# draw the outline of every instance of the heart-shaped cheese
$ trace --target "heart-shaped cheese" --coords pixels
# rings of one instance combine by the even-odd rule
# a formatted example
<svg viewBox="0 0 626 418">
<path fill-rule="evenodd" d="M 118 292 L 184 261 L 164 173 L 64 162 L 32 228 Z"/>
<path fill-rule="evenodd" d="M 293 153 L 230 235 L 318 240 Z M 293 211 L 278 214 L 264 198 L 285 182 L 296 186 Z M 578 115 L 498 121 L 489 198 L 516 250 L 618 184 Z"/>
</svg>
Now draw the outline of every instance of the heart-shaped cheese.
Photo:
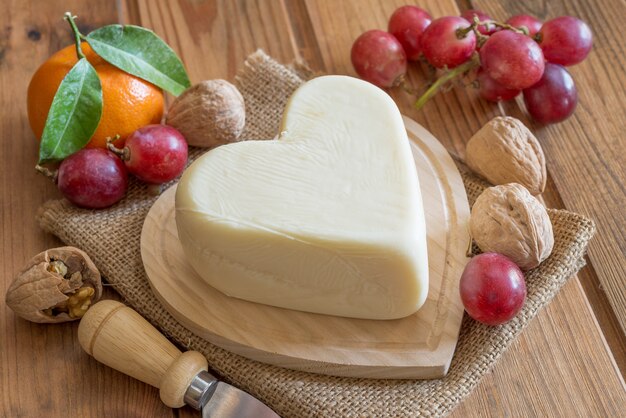
<svg viewBox="0 0 626 418">
<path fill-rule="evenodd" d="M 424 217 L 417 175 L 401 115 L 393 100 L 382 90 L 366 82 L 346 76 L 323 76 L 305 83 L 293 94 L 284 113 L 280 136 L 277 140 L 247 141 L 225 145 L 209 151 L 192 164 L 183 174 L 176 193 L 176 220 L 179 237 L 188 260 L 200 276 L 212 286 L 230 296 L 275 306 L 331 315 L 375 319 L 400 318 L 413 313 L 425 302 L 428 286 L 428 273 Z"/>
</svg>

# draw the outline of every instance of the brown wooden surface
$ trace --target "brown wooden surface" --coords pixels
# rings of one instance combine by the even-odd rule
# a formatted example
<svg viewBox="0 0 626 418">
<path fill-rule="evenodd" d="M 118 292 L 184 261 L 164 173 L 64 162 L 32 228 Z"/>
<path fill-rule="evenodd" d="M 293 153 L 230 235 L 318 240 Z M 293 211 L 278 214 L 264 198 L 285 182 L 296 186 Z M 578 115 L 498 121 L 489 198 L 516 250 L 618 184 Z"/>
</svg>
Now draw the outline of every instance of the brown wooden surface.
<svg viewBox="0 0 626 418">
<path fill-rule="evenodd" d="M 546 151 L 550 180 L 544 198 L 548 205 L 585 213 L 598 223 L 598 233 L 590 245 L 589 265 L 566 285 L 548 308 L 543 310 L 475 390 L 451 415 L 456 417 L 475 416 L 620 416 L 626 406 L 626 393 L 621 372 L 626 364 L 624 328 L 626 323 L 626 238 L 624 131 L 626 122 L 624 42 L 620 34 L 623 0 L 516 1 L 479 0 L 474 4 L 501 18 L 518 12 L 530 12 L 542 18 L 573 13 L 590 23 L 595 35 L 595 46 L 587 61 L 571 69 L 581 100 L 574 116 L 562 124 L 543 128 L 531 124 L 515 102 L 498 106 L 477 100 L 472 91 L 456 89 L 435 99 L 419 112 L 410 110 L 411 98 L 403 93 L 393 93 L 402 110 L 434 133 L 451 151 L 463 155 L 463 145 L 472 133 L 493 116 L 506 112 L 532 125 Z M 386 19 L 395 7 L 409 2 L 398 0 L 307 1 L 303 0 L 211 1 L 126 0 L 122 1 L 5 1 L 0 20 L 0 159 L 0 209 L 2 245 L 2 289 L 6 289 L 19 268 L 38 251 L 60 244 L 56 239 L 41 232 L 34 221 L 36 210 L 45 200 L 59 195 L 47 180 L 33 173 L 37 146 L 26 120 L 25 93 L 31 74 L 48 55 L 71 42 L 70 33 L 61 18 L 66 9 L 78 14 L 83 33 L 102 24 L 120 21 L 148 26 L 164 37 L 183 58 L 193 80 L 218 77 L 232 79 L 247 54 L 260 47 L 282 62 L 304 57 L 314 70 L 353 75 L 348 52 L 353 39 L 368 28 L 386 28 Z M 80 350 L 76 334 L 77 324 L 37 325 L 16 318 L 6 306 L 0 310 L 0 416 L 11 417 L 145 417 L 198 416 L 188 409 L 173 411 L 160 404 L 157 391 L 95 362 Z M 435 16 L 454 13 L 471 5 L 466 1 L 417 1 Z M 423 68 L 412 69 L 409 78 L 416 85 L 424 80 Z"/>
</svg>

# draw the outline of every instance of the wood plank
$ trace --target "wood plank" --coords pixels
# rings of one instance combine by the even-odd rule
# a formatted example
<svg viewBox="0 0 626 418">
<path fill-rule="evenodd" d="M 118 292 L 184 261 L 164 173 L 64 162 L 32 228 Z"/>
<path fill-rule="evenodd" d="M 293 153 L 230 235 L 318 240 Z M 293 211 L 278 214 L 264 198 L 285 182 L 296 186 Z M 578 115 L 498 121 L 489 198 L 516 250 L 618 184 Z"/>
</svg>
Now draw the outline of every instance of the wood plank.
<svg viewBox="0 0 626 418">
<path fill-rule="evenodd" d="M 485 416 L 512 417 L 516 416 L 609 417 L 620 416 L 626 404 L 626 392 L 622 376 L 617 372 L 609 354 L 600 348 L 603 337 L 601 330 L 595 324 L 593 312 L 588 304 L 579 282 L 571 279 L 547 308 L 524 331 L 493 368 L 492 372 L 486 375 L 474 392 L 453 411 L 451 417 Z M 578 304 L 577 309 L 572 309 L 574 303 Z"/>
<path fill-rule="evenodd" d="M 125 15 L 137 19 L 134 23 L 153 29 L 163 37 L 181 57 L 188 71 L 192 83 L 207 79 L 220 78 L 232 80 L 248 55 L 260 47 L 274 58 L 286 62 L 294 60 L 297 56 L 294 46 L 291 27 L 287 24 L 285 10 L 281 2 L 267 2 L 262 0 L 244 1 L 233 1 L 223 0 L 200 2 L 173 2 L 165 0 L 139 0 L 126 2 L 129 6 L 125 7 Z"/>
<path fill-rule="evenodd" d="M 579 284 L 575 278 L 559 295 L 556 301 L 528 328 L 478 389 L 453 416 L 477 415 L 494 416 L 515 416 L 525 409 L 523 400 L 517 400 L 512 394 L 524 393 L 528 399 L 532 398 L 536 416 L 554 413 L 554 405 L 572 402 L 572 390 L 577 391 L 574 407 L 561 407 L 562 417 L 580 408 L 582 416 L 608 416 L 618 411 L 614 405 L 624 405 L 624 386 L 611 354 L 603 341 L 602 335 Z M 340 6 L 337 2 L 307 0 L 307 7 L 320 48 L 324 66 L 327 71 L 355 75 L 348 59 L 351 43 L 363 30 L 386 27 L 386 19 L 403 1 L 342 2 Z M 410 108 L 413 98 L 402 92 L 395 91 L 391 93 L 403 111 L 430 129 L 452 151 L 462 155 L 465 142 L 478 127 L 494 116 L 503 113 L 526 119 L 515 103 L 492 105 L 476 99 L 476 92 L 457 88 L 448 93 L 441 94 L 419 113 Z M 450 14 L 458 14 L 458 10 L 452 2 L 424 2 L 419 5 L 431 11 L 435 17 Z M 424 68 L 410 69 L 409 78 L 414 85 L 425 82 Z M 589 355 L 597 356 L 597 361 L 586 363 Z M 566 327 L 564 331 L 558 329 L 556 324 Z"/>
<path fill-rule="evenodd" d="M 56 189 L 48 180 L 34 173 L 38 145 L 28 125 L 26 111 L 26 91 L 31 75 L 44 60 L 55 51 L 73 42 L 68 25 L 62 18 L 64 12 L 69 10 L 78 15 L 79 27 L 86 32 L 97 26 L 116 21 L 118 16 L 113 2 L 92 2 L 89 6 L 80 1 L 63 1 L 50 2 L 22 1 L 6 2 L 0 21 L 0 103 L 4 112 L 0 121 L 0 156 L 3 168 L 0 172 L 0 201 L 2 272 L 0 287 L 7 289 L 14 276 L 28 259 L 46 248 L 57 246 L 61 243 L 49 235 L 42 233 L 34 220 L 37 209 L 45 200 L 58 196 Z M 159 402 L 157 391 L 98 364 L 81 350 L 76 337 L 77 323 L 53 325 L 39 325 L 17 318 L 5 305 L 0 311 L 0 416 L 13 417 L 24 416 L 65 416 L 88 417 L 102 416 L 171 417 L 173 413 Z M 105 297 L 112 297 L 113 292 L 108 291 Z"/>
<path fill-rule="evenodd" d="M 561 0 L 546 2 L 538 0 L 523 2 L 512 0 L 475 0 L 472 5 L 487 11 L 496 19 L 505 19 L 512 14 L 525 13 L 532 14 L 544 20 L 563 15 L 572 15 L 584 20 L 591 26 L 594 36 L 594 48 L 584 63 L 568 68 L 577 85 L 579 97 L 579 104 L 573 116 L 563 123 L 546 127 L 536 124 L 532 126 L 544 148 L 549 169 L 559 193 L 566 207 L 594 219 L 597 225 L 597 235 L 590 243 L 589 258 L 599 281 L 594 285 L 605 293 L 619 322 L 622 334 L 626 333 L 626 288 L 623 281 L 626 276 L 626 169 L 626 155 L 622 151 L 626 145 L 626 71 L 626 47 L 616 34 L 620 33 L 623 23 L 624 2 L 617 0 L 599 0 L 594 2 Z M 596 311 L 603 310 L 604 306 L 595 306 Z"/>
<path fill-rule="evenodd" d="M 0 99 L 5 110 L 0 125 L 3 133 L 1 145 L 4 169 L 0 171 L 3 270 L 2 285 L 5 290 L 22 264 L 39 251 L 60 243 L 51 236 L 43 234 L 34 221 L 36 210 L 47 199 L 60 196 L 47 180 L 34 174 L 37 146 L 26 120 L 25 92 L 31 75 L 51 53 L 73 41 L 62 15 L 68 9 L 79 15 L 78 24 L 84 33 L 100 25 L 119 21 L 141 24 L 152 28 L 180 52 L 189 69 L 192 81 L 220 77 L 232 79 L 246 56 L 259 47 L 281 60 L 290 61 L 296 57 L 291 43 L 283 5 L 277 2 L 270 6 L 263 2 L 181 2 L 122 2 L 118 16 L 114 2 L 55 1 L 51 2 L 13 2 L 0 19 Z M 0 352 L 0 416 L 101 417 L 163 417 L 178 416 L 179 412 L 167 408 L 160 402 L 157 390 L 98 363 L 83 352 L 76 339 L 77 324 L 48 326 L 31 324 L 17 318 L 5 307 L 0 314 Z M 198 416 L 198 412 L 184 407 L 180 415 Z M 115 292 L 107 291 L 104 298 L 115 298 Z"/>
<path fill-rule="evenodd" d="M 316 69 L 353 74 L 348 58 L 351 42 L 363 29 L 386 27 L 386 17 L 404 1 L 322 2 L 318 5 L 297 1 L 179 2 L 132 0 L 121 2 L 120 16 L 127 22 L 147 25 L 168 39 L 190 65 L 192 80 L 218 77 L 231 79 L 247 54 L 259 46 L 284 63 L 301 55 Z M 596 35 L 596 47 L 589 60 L 601 58 L 600 62 L 583 64 L 571 70 L 581 91 L 581 103 L 571 128 L 549 127 L 541 139 L 547 151 L 550 171 L 563 176 L 554 180 L 568 208 L 594 216 L 603 226 L 592 244 L 591 259 L 600 274 L 599 283 L 591 272 L 585 289 L 606 287 L 603 277 L 624 278 L 623 259 L 624 248 L 623 193 L 609 177 L 621 168 L 620 183 L 623 187 L 623 155 L 614 156 L 613 150 L 623 148 L 623 55 L 617 22 L 621 5 L 618 0 L 604 0 L 588 5 L 583 1 L 530 2 L 528 6 L 509 0 L 503 3 L 480 0 L 477 4 L 499 17 L 523 11 L 556 16 L 559 10 L 590 18 Z M 459 416 L 516 416 L 522 415 L 616 416 L 624 406 L 624 387 L 611 367 L 611 357 L 603 347 L 601 335 L 578 282 L 572 281 L 534 322 L 454 415 Z M 72 41 L 61 14 L 68 9 L 81 16 L 79 23 L 83 29 L 118 20 L 113 2 L 46 1 L 8 1 L 0 23 L 0 102 L 3 106 L 0 146 L 3 168 L 0 172 L 0 216 L 2 220 L 2 285 L 5 290 L 20 266 L 34 254 L 60 242 L 41 233 L 33 220 L 38 206 L 47 199 L 58 195 L 52 186 L 31 171 L 36 159 L 36 146 L 25 116 L 25 92 L 30 75 L 49 54 Z M 0 415 L 5 416 L 158 417 L 199 415 L 189 407 L 173 412 L 160 404 L 157 391 L 100 365 L 81 351 L 76 340 L 76 324 L 48 326 L 30 324 L 16 318 L 6 307 L 0 311 Z M 464 141 L 487 120 L 501 112 L 524 117 L 516 104 L 493 106 L 474 99 L 474 93 L 456 90 L 440 96 L 422 112 L 411 112 L 411 116 L 435 133 L 449 148 L 462 155 Z M 454 13 L 449 1 L 438 3 L 432 0 L 427 7 L 437 16 Z M 423 70 L 412 70 L 410 81 L 424 84 Z M 624 347 L 623 333 L 613 331 L 615 347 Z M 413 99 L 398 92 L 396 96 L 406 109 Z M 580 183 L 592 190 L 592 200 L 574 186 Z M 605 180 L 608 175 L 608 184 L 591 184 L 588 178 Z M 576 137 L 587 128 L 589 137 Z M 293 30 L 285 23 L 288 18 L 293 24 Z M 607 121 L 605 115 L 617 115 Z"/>
<path fill-rule="evenodd" d="M 579 281 L 583 289 L 585 296 L 593 310 L 595 317 L 613 355 L 617 365 L 623 376 L 626 370 L 626 352 L 623 347 L 626 347 L 626 336 L 622 331 L 618 320 L 609 302 L 606 294 L 602 289 L 596 273 L 587 256 L 586 259 L 586 264 L 577 275 Z M 553 180 L 549 175 L 545 190 L 542 195 L 544 199 L 544 203 L 547 207 L 564 209 L 565 207 L 559 195 Z"/>
</svg>

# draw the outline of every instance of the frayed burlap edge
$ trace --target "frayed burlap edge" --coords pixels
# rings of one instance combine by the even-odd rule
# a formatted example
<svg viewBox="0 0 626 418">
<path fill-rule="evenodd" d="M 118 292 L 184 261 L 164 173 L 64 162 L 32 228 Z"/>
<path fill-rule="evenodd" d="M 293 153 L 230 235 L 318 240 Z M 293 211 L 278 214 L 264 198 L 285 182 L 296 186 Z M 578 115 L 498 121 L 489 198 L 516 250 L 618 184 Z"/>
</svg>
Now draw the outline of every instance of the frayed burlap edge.
<svg viewBox="0 0 626 418">
<path fill-rule="evenodd" d="M 445 378 L 426 381 L 376 380 L 330 377 L 289 370 L 252 361 L 219 348 L 201 339 L 179 324 L 159 303 L 150 289 L 141 261 L 139 242 L 142 224 L 148 210 L 156 198 L 150 195 L 145 185 L 132 180 L 126 199 L 110 209 L 96 211 L 77 209 L 64 200 L 49 201 L 40 208 L 37 218 L 43 229 L 56 235 L 67 244 L 81 248 L 89 254 L 107 280 L 132 306 L 165 334 L 182 346 L 203 352 L 212 367 L 220 376 L 264 401 L 284 417 L 375 417 L 380 418 L 445 416 L 467 396 L 537 313 L 548 304 L 565 282 L 583 266 L 586 247 L 595 230 L 593 222 L 581 216 L 564 210 L 549 210 L 555 236 L 555 246 L 552 255 L 536 269 L 527 273 L 527 300 L 521 313 L 509 323 L 496 327 L 487 327 L 468 318 L 464 318 L 457 348 L 449 373 Z M 289 96 L 307 73 L 280 65 L 260 50 L 248 57 L 236 82 L 246 101 L 247 121 L 243 139 L 271 138 L 276 134 L 284 106 Z M 461 164 L 461 172 L 471 205 L 487 184 L 474 176 Z M 195 148 L 190 154 L 192 159 L 204 151 Z"/>
</svg>

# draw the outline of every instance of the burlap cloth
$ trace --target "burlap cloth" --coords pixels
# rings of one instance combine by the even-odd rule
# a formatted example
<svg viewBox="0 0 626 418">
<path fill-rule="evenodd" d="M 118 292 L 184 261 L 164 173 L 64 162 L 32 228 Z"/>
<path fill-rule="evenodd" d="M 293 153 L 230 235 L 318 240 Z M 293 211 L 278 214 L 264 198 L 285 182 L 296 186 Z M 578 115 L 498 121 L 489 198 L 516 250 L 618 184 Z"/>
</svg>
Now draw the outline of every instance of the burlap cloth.
<svg viewBox="0 0 626 418">
<path fill-rule="evenodd" d="M 132 180 L 127 197 L 110 209 L 94 211 L 77 209 L 64 200 L 49 201 L 39 210 L 38 221 L 43 229 L 56 235 L 67 244 L 81 248 L 89 254 L 102 273 L 127 302 L 173 340 L 182 346 L 202 352 L 215 372 L 227 381 L 249 392 L 269 405 L 283 417 L 429 417 L 446 415 L 470 392 L 540 309 L 547 305 L 567 280 L 584 265 L 583 255 L 594 230 L 593 222 L 583 217 L 563 210 L 548 210 L 555 232 L 555 245 L 552 255 L 536 269 L 527 274 L 527 300 L 521 313 L 507 324 L 496 327 L 484 326 L 465 316 L 456 351 L 449 373 L 445 378 L 427 381 L 377 380 L 331 377 L 294 371 L 252 361 L 219 348 L 198 337 L 178 323 L 159 303 L 149 287 L 140 256 L 140 235 L 144 218 L 156 197 L 149 194 L 145 185 Z M 246 128 L 243 135 L 245 139 L 275 137 L 286 99 L 308 74 L 303 73 L 301 67 L 284 67 L 260 51 L 247 58 L 236 82 L 246 101 Z M 460 166 L 471 205 L 487 185 Z M 193 159 L 200 154 L 202 150 L 195 149 L 190 152 Z"/>
</svg>

